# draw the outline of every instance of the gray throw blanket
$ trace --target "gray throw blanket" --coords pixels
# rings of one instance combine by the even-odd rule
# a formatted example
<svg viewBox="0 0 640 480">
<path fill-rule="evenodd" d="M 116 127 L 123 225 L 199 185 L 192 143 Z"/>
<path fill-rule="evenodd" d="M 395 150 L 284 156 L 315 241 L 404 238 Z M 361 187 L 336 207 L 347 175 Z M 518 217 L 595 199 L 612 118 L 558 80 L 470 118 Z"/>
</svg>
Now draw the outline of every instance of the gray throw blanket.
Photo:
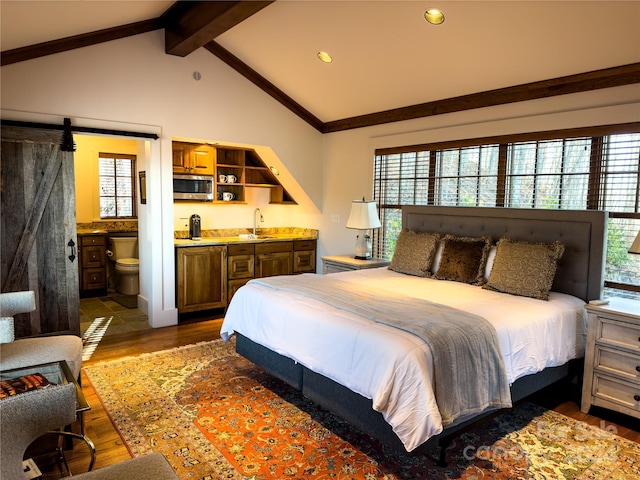
<svg viewBox="0 0 640 480">
<path fill-rule="evenodd" d="M 413 333 L 425 341 L 432 351 L 434 366 L 434 390 L 443 425 L 448 425 L 489 408 L 511 408 L 511 398 L 504 364 L 494 327 L 484 318 L 446 306 L 407 296 L 389 293 L 382 290 L 364 287 L 323 275 L 305 274 L 303 275 L 271 277 L 251 280 L 251 283 L 295 293 L 315 299 L 339 309 Z"/>
</svg>

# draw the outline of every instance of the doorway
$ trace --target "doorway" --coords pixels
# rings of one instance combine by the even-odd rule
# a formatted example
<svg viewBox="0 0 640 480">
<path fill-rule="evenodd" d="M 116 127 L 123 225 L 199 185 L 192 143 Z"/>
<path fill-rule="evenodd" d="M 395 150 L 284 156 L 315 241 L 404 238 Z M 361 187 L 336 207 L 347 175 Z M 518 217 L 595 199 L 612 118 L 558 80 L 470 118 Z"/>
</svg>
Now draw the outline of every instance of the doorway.
<svg viewBox="0 0 640 480">
<path fill-rule="evenodd" d="M 119 280 L 109 240 L 111 235 L 134 237 L 139 237 L 138 210 L 141 194 L 137 178 L 136 157 L 144 141 L 135 139 L 76 134 L 74 138 L 76 150 L 74 154 L 76 205 L 76 221 L 79 238 L 85 232 L 104 232 L 104 246 L 100 252 L 103 262 L 96 272 L 101 276 L 100 267 L 104 270 L 104 288 L 82 290 L 80 302 L 80 324 L 81 334 L 85 342 L 99 341 L 102 336 L 150 329 L 148 316 L 138 308 L 137 295 L 125 295 L 117 291 Z M 129 205 L 125 201 L 122 191 L 131 198 Z M 126 167 L 123 159 L 127 159 L 129 172 Z M 123 178 L 115 176 L 124 172 Z M 115 205 L 122 207 L 119 212 Z M 82 277 L 79 284 L 82 289 Z"/>
</svg>

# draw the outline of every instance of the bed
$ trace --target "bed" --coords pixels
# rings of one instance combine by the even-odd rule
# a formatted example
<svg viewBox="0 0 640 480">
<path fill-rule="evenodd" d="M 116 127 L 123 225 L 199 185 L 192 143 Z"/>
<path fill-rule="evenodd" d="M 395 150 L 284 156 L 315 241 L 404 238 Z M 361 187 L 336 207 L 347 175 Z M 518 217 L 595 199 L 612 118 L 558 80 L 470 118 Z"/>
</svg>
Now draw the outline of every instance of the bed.
<svg viewBox="0 0 640 480">
<path fill-rule="evenodd" d="M 569 375 L 572 363 L 584 356 L 585 323 L 584 302 L 600 297 L 602 288 L 607 214 L 600 211 L 565 211 L 456 207 L 405 207 L 402 211 L 403 230 L 395 251 L 400 259 L 401 242 L 434 236 L 439 247 L 430 253 L 429 272 L 406 274 L 395 257 L 392 267 L 331 274 L 255 280 L 238 290 L 229 306 L 220 332 L 225 340 L 236 334 L 236 351 L 300 391 L 309 398 L 389 446 L 417 454 L 437 440 L 446 440 L 466 427 Z M 553 284 L 547 300 L 497 291 L 502 286 L 497 280 L 506 248 L 544 244 L 562 245 L 554 264 Z M 468 347 L 475 356 L 480 350 L 487 358 L 451 361 L 463 357 L 447 336 L 444 350 L 403 324 L 397 325 L 397 317 L 418 317 L 426 308 L 437 326 L 437 316 L 446 326 L 452 312 L 464 322 L 458 330 L 490 330 L 495 345 Z M 481 268 L 474 282 L 433 275 L 445 271 L 444 264 L 450 259 L 442 249 L 483 239 Z M 477 386 L 456 385 L 450 379 L 465 375 L 482 377 Z M 470 406 L 466 402 L 477 389 L 481 397 Z M 455 415 L 448 412 L 448 404 L 454 405 Z M 495 328 L 480 328 L 488 322 Z"/>
</svg>

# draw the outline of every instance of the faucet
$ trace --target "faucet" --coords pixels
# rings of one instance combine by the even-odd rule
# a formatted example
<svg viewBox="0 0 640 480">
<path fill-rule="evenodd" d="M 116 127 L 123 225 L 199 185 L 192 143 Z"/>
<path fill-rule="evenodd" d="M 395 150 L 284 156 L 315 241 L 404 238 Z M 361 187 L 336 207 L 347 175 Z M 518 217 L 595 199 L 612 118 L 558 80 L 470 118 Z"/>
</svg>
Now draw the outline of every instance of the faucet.
<svg viewBox="0 0 640 480">
<path fill-rule="evenodd" d="M 254 238 L 256 235 L 257 223 L 258 223 L 257 219 L 258 213 L 259 215 L 260 222 L 264 222 L 264 218 L 260 209 L 256 208 L 254 212 L 253 234 Z"/>
</svg>

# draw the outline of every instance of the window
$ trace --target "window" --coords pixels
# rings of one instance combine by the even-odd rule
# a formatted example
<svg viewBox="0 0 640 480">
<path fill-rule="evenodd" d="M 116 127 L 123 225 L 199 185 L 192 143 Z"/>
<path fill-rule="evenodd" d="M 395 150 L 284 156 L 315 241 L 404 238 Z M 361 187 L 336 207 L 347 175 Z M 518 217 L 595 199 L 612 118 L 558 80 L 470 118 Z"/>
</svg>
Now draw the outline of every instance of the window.
<svg viewBox="0 0 640 480">
<path fill-rule="evenodd" d="M 99 153 L 99 162 L 100 202 L 100 217 L 104 219 L 109 218 L 133 218 L 137 217 L 136 206 L 135 177 L 136 165 L 136 156 L 128 155 L 105 153 Z"/>
<path fill-rule="evenodd" d="M 406 205 L 428 205 L 555 209 L 601 209 L 609 212 L 607 259 L 605 277 L 606 289 L 616 289 L 615 295 L 640 296 L 640 256 L 628 254 L 627 250 L 640 229 L 640 123 L 566 131 L 560 131 L 378 150 L 375 157 L 373 197 L 378 202 L 382 228 L 374 231 L 373 245 L 376 257 L 391 258 L 401 226 L 401 206 Z"/>
<path fill-rule="evenodd" d="M 507 168 L 505 206 L 515 208 L 564 209 L 587 209 L 587 197 L 590 163 L 590 139 L 586 138 L 527 142 L 515 142 L 507 146 Z"/>
</svg>

